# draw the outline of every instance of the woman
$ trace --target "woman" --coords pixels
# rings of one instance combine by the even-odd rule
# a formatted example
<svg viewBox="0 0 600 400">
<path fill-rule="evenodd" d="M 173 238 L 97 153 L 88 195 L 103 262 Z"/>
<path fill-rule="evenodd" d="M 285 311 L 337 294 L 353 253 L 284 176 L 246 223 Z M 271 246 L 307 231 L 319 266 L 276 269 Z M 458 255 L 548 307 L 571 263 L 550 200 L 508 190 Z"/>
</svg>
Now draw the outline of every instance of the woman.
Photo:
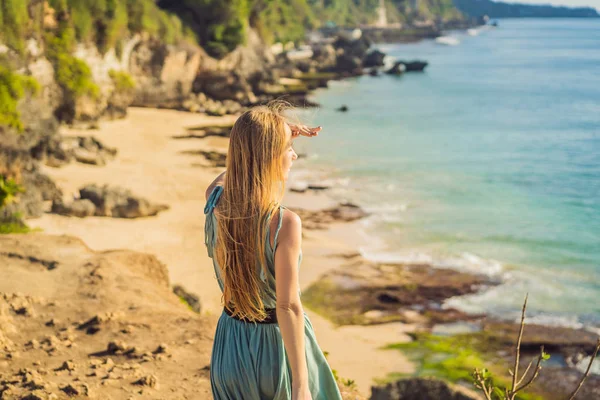
<svg viewBox="0 0 600 400">
<path fill-rule="evenodd" d="M 301 260 L 301 222 L 299 216 L 281 205 L 285 182 L 293 162 L 298 158 L 292 147 L 292 140 L 299 136 L 316 136 L 321 128 L 288 125 L 281 113 L 282 105 L 254 107 L 239 117 L 231 131 L 226 171 L 217 177 L 207 190 L 205 240 L 223 296 L 224 310 L 218 322 L 212 353 L 210 376 L 214 400 L 333 400 L 342 399 L 331 370 L 317 343 L 311 322 L 304 313 L 300 298 L 298 271 Z"/>
</svg>

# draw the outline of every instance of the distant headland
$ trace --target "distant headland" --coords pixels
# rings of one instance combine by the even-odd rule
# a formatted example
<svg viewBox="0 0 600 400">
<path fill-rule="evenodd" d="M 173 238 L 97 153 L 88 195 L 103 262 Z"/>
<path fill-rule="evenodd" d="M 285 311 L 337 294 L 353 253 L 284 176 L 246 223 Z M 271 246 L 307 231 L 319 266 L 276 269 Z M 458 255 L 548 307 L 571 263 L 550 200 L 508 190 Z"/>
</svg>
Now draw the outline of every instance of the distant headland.
<svg viewBox="0 0 600 400">
<path fill-rule="evenodd" d="M 575 8 L 560 6 L 523 4 L 498 2 L 489 0 L 453 0 L 455 6 L 463 13 L 472 17 L 478 17 L 486 15 L 492 18 L 600 18 L 597 10 L 591 7 L 579 7 Z"/>
</svg>

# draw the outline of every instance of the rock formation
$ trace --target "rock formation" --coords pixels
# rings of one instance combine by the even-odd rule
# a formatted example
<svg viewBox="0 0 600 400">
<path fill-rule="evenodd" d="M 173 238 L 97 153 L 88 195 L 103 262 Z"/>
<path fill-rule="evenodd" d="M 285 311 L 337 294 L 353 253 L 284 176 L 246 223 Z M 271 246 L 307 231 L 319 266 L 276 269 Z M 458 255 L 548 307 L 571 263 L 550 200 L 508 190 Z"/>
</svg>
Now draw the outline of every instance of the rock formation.
<svg viewBox="0 0 600 400">
<path fill-rule="evenodd" d="M 126 250 L 93 252 L 78 239 L 66 236 L 51 236 L 42 234 L 0 235 L 0 323 L 0 397 L 10 399 L 22 398 L 65 399 L 70 397 L 127 398 L 135 395 L 147 398 L 210 398 L 209 366 L 214 320 L 188 310 L 170 290 L 167 268 L 153 256 Z"/>
<path fill-rule="evenodd" d="M 80 217 L 91 216 L 100 216 L 118 218 L 138 218 L 142 217 L 153 216 L 162 211 L 170 209 L 167 205 L 155 204 L 143 198 L 139 198 L 126 189 L 118 187 L 105 185 L 101 187 L 96 185 L 89 185 L 79 190 L 80 198 L 68 204 L 64 204 L 61 200 L 53 202 L 52 208 L 52 212 L 63 215 L 68 215 Z"/>
</svg>

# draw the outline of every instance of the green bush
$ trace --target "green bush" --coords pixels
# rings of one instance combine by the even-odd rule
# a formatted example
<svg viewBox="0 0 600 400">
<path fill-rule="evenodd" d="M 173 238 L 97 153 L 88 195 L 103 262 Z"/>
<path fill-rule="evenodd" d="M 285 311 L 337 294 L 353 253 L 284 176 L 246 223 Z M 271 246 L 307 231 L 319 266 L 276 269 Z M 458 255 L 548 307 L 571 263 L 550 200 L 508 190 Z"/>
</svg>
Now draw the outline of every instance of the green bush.
<svg viewBox="0 0 600 400">
<path fill-rule="evenodd" d="M 20 114 L 17 109 L 17 105 L 20 98 L 24 96 L 26 92 L 35 93 L 39 90 L 39 85 L 34 78 L 17 74 L 11 71 L 9 67 L 4 65 L 0 65 L 0 125 L 7 125 L 16 129 L 17 131 L 22 132 L 24 127 L 20 119 Z M 1 188 L 0 195 L 1 197 Z"/>
<path fill-rule="evenodd" d="M 3 175 L 0 175 L 0 234 L 19 233 L 26 233 L 30 231 L 30 228 L 24 223 L 20 214 L 19 213 L 11 214 L 13 213 L 8 213 L 2 208 L 10 203 L 14 201 L 15 197 L 20 193 L 24 192 L 24 188 L 15 182 L 13 179 L 7 178 Z"/>
<path fill-rule="evenodd" d="M 99 95 L 99 88 L 93 81 L 91 71 L 89 67 L 84 61 L 74 57 L 71 53 L 75 44 L 75 29 L 70 26 L 67 21 L 61 21 L 56 33 L 49 33 L 46 35 L 47 55 L 54 65 L 55 71 L 55 78 L 58 84 L 73 98 L 85 95 L 96 97 Z"/>
<path fill-rule="evenodd" d="M 22 216 L 18 213 L 12 214 L 4 213 L 0 209 L 0 234 L 25 233 L 32 231 L 25 223 L 22 219 Z"/>
<path fill-rule="evenodd" d="M 461 334 L 453 336 L 440 336 L 424 333 L 416 333 L 414 342 L 398 343 L 386 346 L 387 349 L 397 349 L 402 351 L 417 364 L 417 376 L 433 376 L 456 383 L 461 382 L 473 382 L 473 370 L 482 368 L 494 358 L 493 352 L 498 349 L 495 343 L 490 341 L 486 338 L 485 333 Z M 495 374 L 495 384 L 506 388 L 510 383 L 510 378 L 499 365 L 493 365 L 492 369 Z M 541 400 L 541 397 L 535 394 L 519 394 L 517 400 Z M 384 381 L 392 381 L 406 376 L 401 374 L 390 374 Z"/>
<path fill-rule="evenodd" d="M 251 7 L 255 0 L 230 0 L 226 2 L 221 0 L 159 0 L 158 6 L 177 15 L 187 31 L 193 31 L 196 38 L 209 54 L 216 57 L 221 57 L 245 42 L 247 28 Z"/>
<path fill-rule="evenodd" d="M 251 23 L 256 28 L 263 39 L 268 42 L 282 41 L 282 42 L 303 40 L 305 29 L 311 29 L 315 27 L 318 22 L 314 11 L 305 0 L 273 0 L 260 5 L 261 1 L 255 1 L 254 13 L 251 17 Z"/>
<path fill-rule="evenodd" d="M 29 16 L 27 8 L 28 4 L 22 0 L 3 0 L 0 4 L 0 41 L 19 52 L 22 52 L 24 48 L 24 40 L 29 21 Z"/>
<path fill-rule="evenodd" d="M 26 233 L 30 232 L 32 230 L 19 218 L 14 217 L 10 217 L 6 219 L 0 217 L 0 234 Z"/>
<path fill-rule="evenodd" d="M 56 61 L 57 67 L 55 74 L 58 84 L 65 89 L 75 98 L 86 95 L 95 98 L 99 97 L 99 87 L 93 82 L 90 68 L 84 61 L 68 54 L 61 54 Z"/>
<path fill-rule="evenodd" d="M 188 28 L 184 27 L 180 19 L 173 15 L 158 7 L 153 0 L 126 0 L 127 20 L 127 27 L 130 32 L 134 33 L 145 32 L 151 35 L 159 37 L 167 43 L 174 43 L 180 40 L 187 40 L 195 41 L 194 36 Z"/>
<path fill-rule="evenodd" d="M 0 209 L 6 205 L 12 202 L 17 194 L 24 192 L 24 189 L 19 185 L 12 179 L 7 178 L 0 174 Z"/>
<path fill-rule="evenodd" d="M 116 90 L 121 91 L 127 91 L 135 88 L 135 83 L 132 77 L 126 72 L 113 70 L 112 69 L 109 71 L 109 75 L 113 82 Z"/>
</svg>

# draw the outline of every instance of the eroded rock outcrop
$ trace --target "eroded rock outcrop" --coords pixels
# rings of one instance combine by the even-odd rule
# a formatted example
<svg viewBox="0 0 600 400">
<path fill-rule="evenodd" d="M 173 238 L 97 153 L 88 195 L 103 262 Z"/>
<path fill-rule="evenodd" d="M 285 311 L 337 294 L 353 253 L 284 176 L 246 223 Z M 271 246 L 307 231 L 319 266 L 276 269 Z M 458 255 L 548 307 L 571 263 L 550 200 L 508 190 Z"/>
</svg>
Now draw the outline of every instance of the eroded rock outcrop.
<svg viewBox="0 0 600 400">
<path fill-rule="evenodd" d="M 427 264 L 377 263 L 366 260 L 358 254 L 342 255 L 347 261 L 338 269 L 329 272 L 303 292 L 303 297 L 309 306 L 327 316 L 338 324 L 374 324 L 395 321 L 420 324 L 425 326 L 433 323 L 448 322 L 478 318 L 452 308 L 442 307 L 443 302 L 452 297 L 474 293 L 493 283 L 487 277 L 469 274 L 449 269 L 439 269 Z"/>
<path fill-rule="evenodd" d="M 142 393 L 142 397 L 181 398 L 210 398 L 209 365 L 214 319 L 189 311 L 170 290 L 167 267 L 151 255 L 125 250 L 94 252 L 77 238 L 33 233 L 26 235 L 0 235 L 0 315 L 0 397 L 12 399 L 28 398 L 59 399 L 82 397 L 122 398 Z M 48 270 L 50 263 L 56 267 Z"/>
<path fill-rule="evenodd" d="M 203 57 L 208 57 L 199 46 L 182 44 L 178 46 L 168 45 L 159 40 L 153 39 L 138 42 L 133 50 L 129 62 L 128 70 L 136 82 L 136 87 L 133 105 L 149 107 L 179 108 L 183 101 L 188 97 L 192 90 L 192 85 L 197 74 Z"/>
<path fill-rule="evenodd" d="M 43 212 L 43 201 L 59 199 L 61 192 L 50 178 L 40 172 L 38 158 L 37 146 L 43 142 L 58 135 L 57 130 L 58 125 L 52 114 L 51 108 L 38 97 L 26 97 L 18 103 L 18 107 L 24 127 L 23 132 L 18 132 L 13 128 L 6 126 L 0 126 L 0 175 L 13 180 L 23 189 L 15 201 L 3 207 L 2 212 L 5 216 L 20 214 L 25 218 L 40 217 Z"/>
<path fill-rule="evenodd" d="M 52 206 L 52 212 L 63 215 L 82 217 L 94 215 L 98 216 L 118 218 L 138 218 L 142 217 L 153 216 L 162 211 L 170 209 L 167 205 L 157 204 L 152 203 L 146 199 L 134 195 L 131 191 L 119 187 L 106 185 L 102 186 L 94 185 L 89 185 L 79 190 L 80 198 L 70 203 L 65 204 L 61 201 L 55 201 Z"/>
<path fill-rule="evenodd" d="M 303 226 L 307 229 L 325 229 L 330 224 L 336 222 L 350 222 L 364 218 L 369 215 L 360 206 L 350 203 L 341 203 L 334 207 L 316 211 L 294 208 L 293 211 L 299 215 L 303 222 Z M 311 187 L 316 190 L 324 189 L 326 187 L 315 186 Z M 309 184 L 306 189 L 310 188 Z"/>
</svg>

